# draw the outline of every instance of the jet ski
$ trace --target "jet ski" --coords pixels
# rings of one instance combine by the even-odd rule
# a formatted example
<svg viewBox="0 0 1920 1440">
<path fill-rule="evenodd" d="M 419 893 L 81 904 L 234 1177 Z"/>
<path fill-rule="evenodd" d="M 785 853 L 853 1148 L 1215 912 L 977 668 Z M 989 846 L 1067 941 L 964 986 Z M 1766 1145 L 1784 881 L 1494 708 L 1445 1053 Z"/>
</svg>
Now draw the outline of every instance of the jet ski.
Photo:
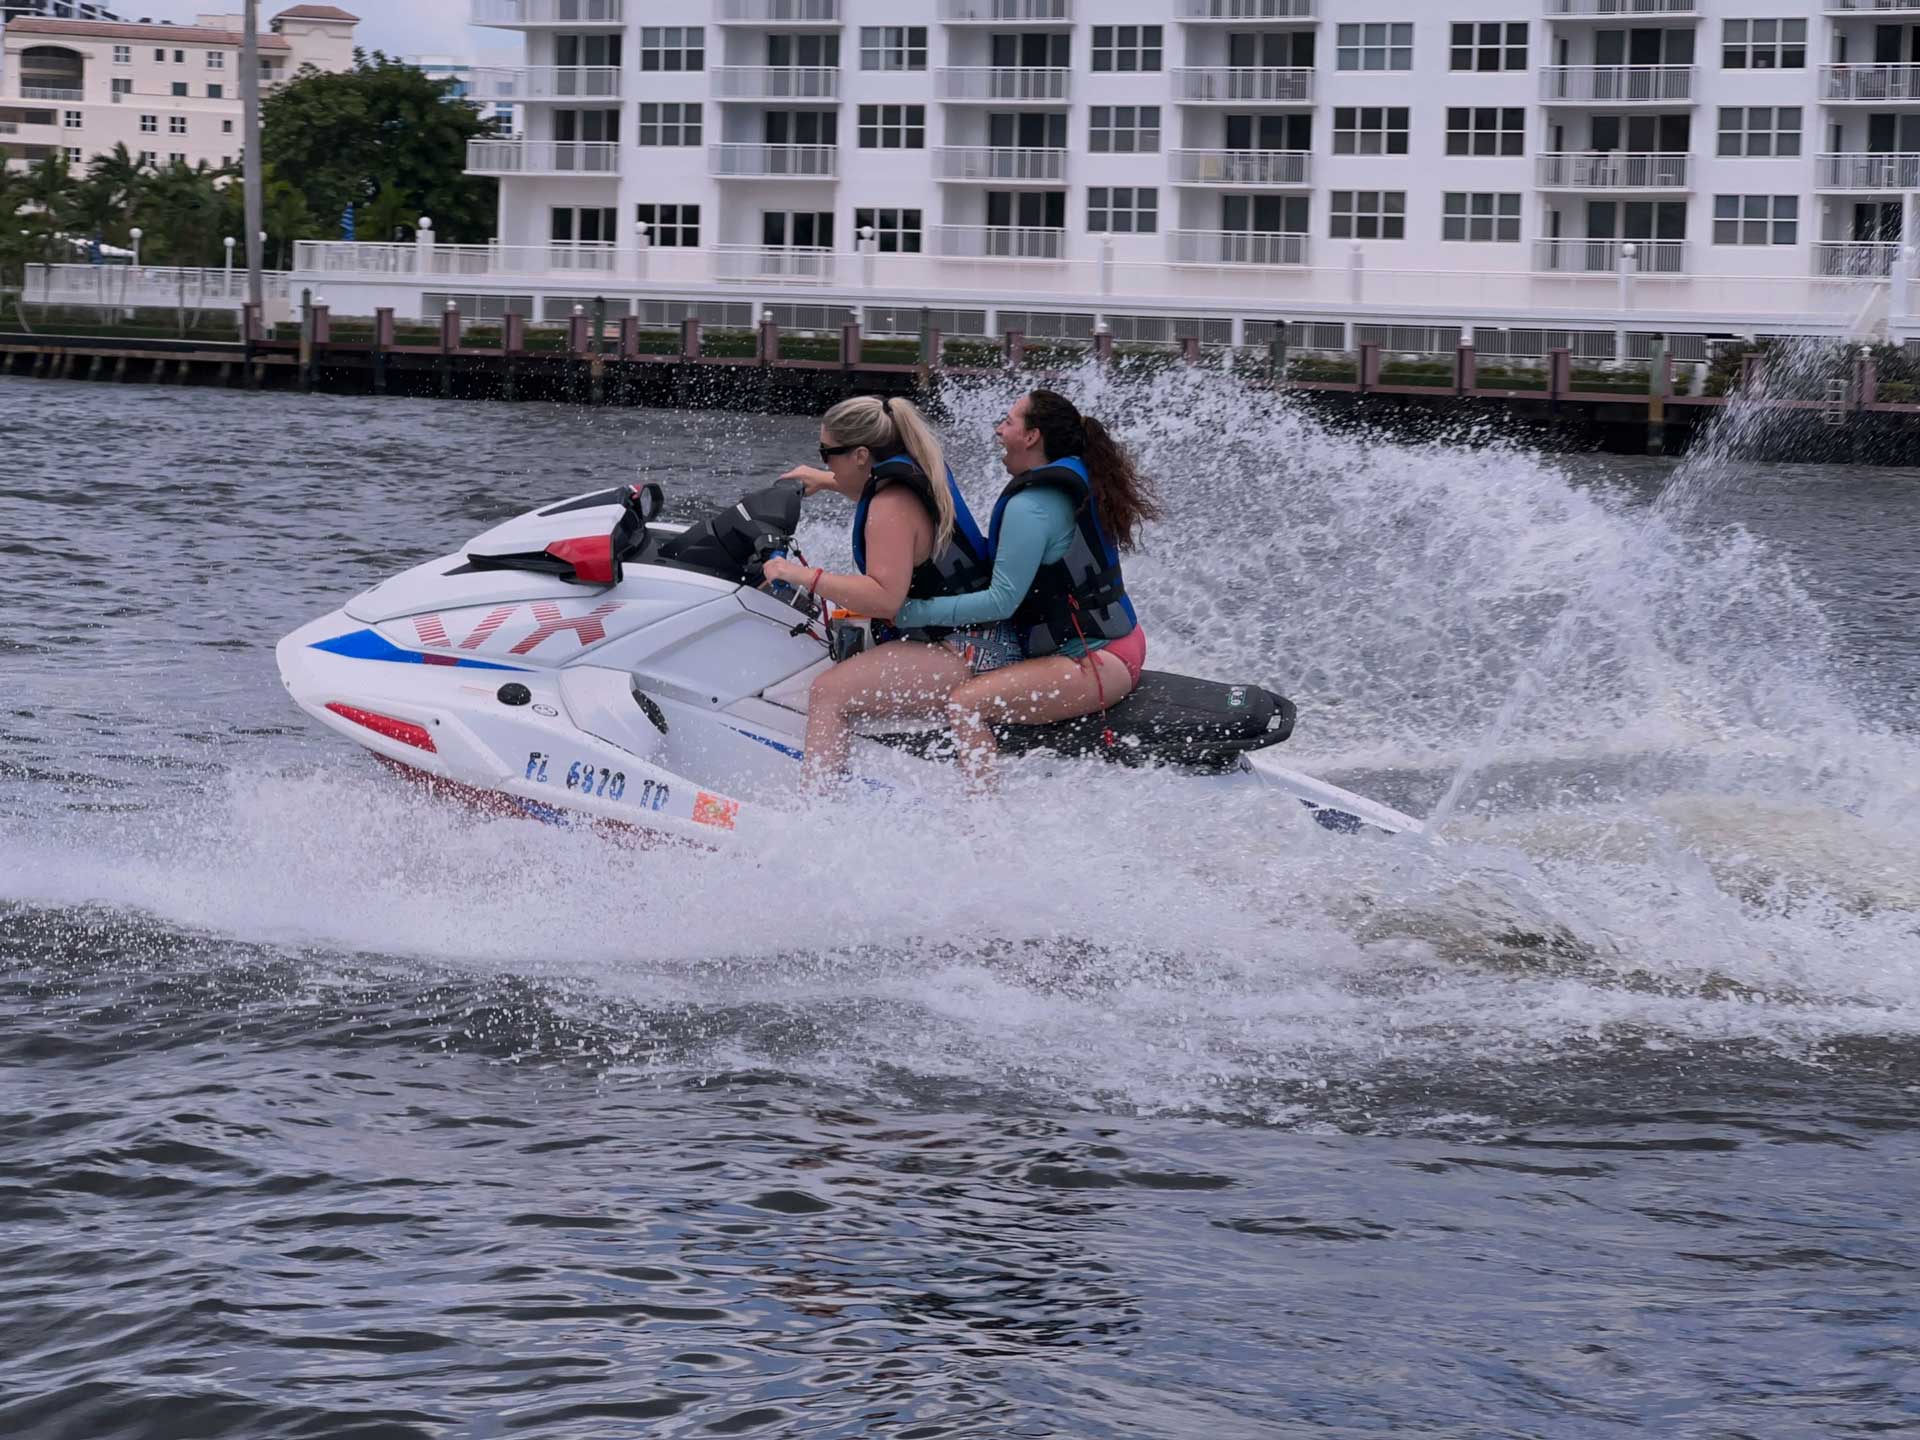
<svg viewBox="0 0 1920 1440">
<path fill-rule="evenodd" d="M 713 845 L 752 834 L 758 816 L 793 804 L 812 680 L 864 637 L 853 620 L 822 614 L 805 593 L 762 588 L 761 565 L 793 548 L 802 495 L 797 482 L 779 482 L 684 525 L 662 520 L 658 485 L 623 486 L 560 501 L 499 524 L 450 553 L 384 581 L 280 640 L 276 659 L 289 694 L 308 714 L 408 778 L 486 809 L 562 824 L 600 824 Z M 1296 707 L 1267 688 L 1147 671 L 1132 693 L 1100 715 L 1053 725 L 1000 727 L 1003 752 L 1174 769 L 1219 781 L 1266 786 L 1302 805 L 1329 830 L 1419 833 L 1418 820 L 1274 763 L 1264 752 L 1290 737 Z M 851 773 L 872 786 L 912 783 L 916 772 L 951 759 L 942 728 L 931 722 L 864 729 L 854 746 Z"/>
</svg>

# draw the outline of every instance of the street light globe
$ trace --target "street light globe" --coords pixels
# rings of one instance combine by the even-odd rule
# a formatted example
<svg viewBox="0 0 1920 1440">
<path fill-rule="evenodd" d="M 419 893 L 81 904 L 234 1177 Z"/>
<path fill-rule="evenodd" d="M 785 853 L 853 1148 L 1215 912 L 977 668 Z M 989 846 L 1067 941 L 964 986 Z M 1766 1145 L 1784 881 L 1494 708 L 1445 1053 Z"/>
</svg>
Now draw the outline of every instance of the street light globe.
<svg viewBox="0 0 1920 1440">
<path fill-rule="evenodd" d="M 418 218 L 418 229 L 425 231 L 431 231 L 433 228 L 433 223 L 430 217 L 422 216 Z"/>
<path fill-rule="evenodd" d="M 237 242 L 236 238 L 232 236 L 225 236 L 222 242 L 225 248 L 230 251 L 236 246 Z"/>
<path fill-rule="evenodd" d="M 1638 252 L 1638 246 L 1631 242 L 1622 245 L 1622 254 L 1628 258 L 1634 258 Z"/>
<path fill-rule="evenodd" d="M 129 235 L 132 240 L 137 241 L 143 238 L 144 232 L 142 228 L 138 226 L 130 227 Z"/>
</svg>

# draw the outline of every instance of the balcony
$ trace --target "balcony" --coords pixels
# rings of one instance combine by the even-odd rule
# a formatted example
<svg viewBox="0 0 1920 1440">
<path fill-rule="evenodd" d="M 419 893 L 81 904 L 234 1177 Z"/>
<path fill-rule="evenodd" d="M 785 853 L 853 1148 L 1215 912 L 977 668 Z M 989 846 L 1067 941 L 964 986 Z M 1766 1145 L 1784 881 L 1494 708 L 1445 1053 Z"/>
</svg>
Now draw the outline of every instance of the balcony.
<svg viewBox="0 0 1920 1440">
<path fill-rule="evenodd" d="M 1904 16 L 1920 18 L 1920 0 L 1826 0 L 1824 8 L 1827 13 L 1836 17 L 1867 15 L 1890 17 Z"/>
<path fill-rule="evenodd" d="M 1699 19 L 1697 0 L 1544 0 L 1544 14 L 1550 20 L 1579 19 L 1611 20 L 1624 19 L 1656 19 L 1664 17 L 1688 21 Z"/>
<path fill-rule="evenodd" d="M 811 100 L 836 101 L 840 92 L 840 70 L 836 67 L 724 66 L 711 70 L 713 95 L 722 100 Z"/>
<path fill-rule="evenodd" d="M 1623 259 L 1630 262 L 1630 274 L 1682 274 L 1686 272 L 1686 242 L 1671 240 L 1638 240 L 1544 238 L 1534 241 L 1534 272 L 1612 275 L 1621 271 Z"/>
<path fill-rule="evenodd" d="M 1843 242 L 1817 242 L 1813 245 L 1815 274 L 1820 277 L 1856 279 L 1867 278 L 1885 278 L 1892 274 L 1901 246 L 1896 243 L 1847 241 Z"/>
<path fill-rule="evenodd" d="M 1069 95 L 1071 70 L 1057 67 L 986 67 L 939 67 L 935 73 L 935 92 L 938 99 L 951 103 L 975 103 L 1056 105 L 1064 103 Z"/>
<path fill-rule="evenodd" d="M 47 102 L 82 102 L 85 98 L 84 89 L 39 85 L 31 85 L 23 83 L 20 88 L 20 98 L 24 100 L 33 100 Z"/>
<path fill-rule="evenodd" d="M 1058 184 L 1064 180 L 1068 153 L 1065 149 L 976 146 L 944 146 L 935 149 L 935 177 L 941 181 L 1022 185 Z"/>
<path fill-rule="evenodd" d="M 469 23 L 500 28 L 536 28 L 552 26 L 620 26 L 625 23 L 624 0 L 472 0 Z"/>
<path fill-rule="evenodd" d="M 1695 67 L 1687 65 L 1613 66 L 1544 66 L 1540 74 L 1541 98 L 1545 103 L 1572 104 L 1692 104 L 1695 86 Z"/>
<path fill-rule="evenodd" d="M 1302 233 L 1198 230 L 1174 230 L 1168 236 L 1169 263 L 1193 265 L 1226 265 L 1301 266 L 1308 262 L 1309 236 Z"/>
<path fill-rule="evenodd" d="M 720 143 L 709 146 L 709 174 L 719 178 L 774 178 L 832 180 L 837 178 L 838 145 L 806 144 Z"/>
<path fill-rule="evenodd" d="M 1674 152 L 1569 152 L 1540 154 L 1536 158 L 1536 186 L 1545 189 L 1588 191 L 1638 191 L 1683 190 L 1689 188 L 1690 154 Z"/>
<path fill-rule="evenodd" d="M 1920 65 L 1894 64 L 1830 64 L 1820 66 L 1820 98 L 1823 103 L 1920 103 Z"/>
<path fill-rule="evenodd" d="M 1222 22 L 1313 22 L 1316 17 L 1316 0 L 1176 0 L 1175 19 L 1187 23 Z"/>
<path fill-rule="evenodd" d="M 601 100 L 617 103 L 621 98 L 622 70 L 617 67 L 476 67 L 473 71 L 470 98 L 477 101 L 523 103 L 527 102 Z"/>
<path fill-rule="evenodd" d="M 1055 228 L 972 225 L 940 225 L 931 229 L 931 253 L 950 258 L 987 258 L 1060 260 L 1065 256 L 1067 231 Z"/>
<path fill-rule="evenodd" d="M 1300 188 L 1310 185 L 1310 152 L 1279 150 L 1182 149 L 1170 152 L 1171 176 L 1175 184 L 1240 188 Z"/>
<path fill-rule="evenodd" d="M 720 24 L 764 26 L 837 28 L 841 23 L 840 0 L 718 0 L 712 16 Z M 687 18 L 699 18 L 697 12 Z"/>
<path fill-rule="evenodd" d="M 520 137 L 469 140 L 466 169 L 468 174 L 497 176 L 582 175 L 616 176 L 619 172 L 621 145 L 612 142 L 530 141 Z"/>
<path fill-rule="evenodd" d="M 1314 72 L 1311 68 L 1227 67 L 1177 67 L 1171 73 L 1174 101 L 1188 104 L 1248 104 L 1252 103 L 1292 105 L 1313 103 Z"/>
<path fill-rule="evenodd" d="M 1920 188 L 1920 153 L 1830 153 L 1817 156 L 1817 189 L 1851 191 L 1902 191 Z"/>
<path fill-rule="evenodd" d="M 938 20 L 945 25 L 992 25 L 998 28 L 1011 28 L 1036 26 L 1067 28 L 1072 24 L 1071 0 L 939 0 Z"/>
</svg>

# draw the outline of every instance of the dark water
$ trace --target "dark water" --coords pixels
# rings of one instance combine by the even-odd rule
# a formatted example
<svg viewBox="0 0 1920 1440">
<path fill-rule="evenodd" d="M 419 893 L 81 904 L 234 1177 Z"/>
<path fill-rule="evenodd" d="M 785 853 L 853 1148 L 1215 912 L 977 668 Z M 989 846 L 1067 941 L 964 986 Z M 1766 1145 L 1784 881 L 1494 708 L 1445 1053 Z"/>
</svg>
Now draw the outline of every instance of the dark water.
<svg viewBox="0 0 1920 1440">
<path fill-rule="evenodd" d="M 1302 700 L 1301 764 L 1428 804 L 1494 724 L 1549 625 L 1571 614 L 1571 650 L 1500 743 L 1449 847 L 1371 846 L 1142 776 L 917 815 L 852 810 L 805 817 L 772 856 L 668 856 L 422 806 L 298 717 L 273 674 L 272 641 L 361 587 L 536 501 L 642 471 L 686 495 L 723 496 L 806 451 L 808 422 L 0 383 L 0 1436 L 12 1437 L 1672 1435 L 1786 1437 L 1920 1430 L 1920 1249 L 1908 1222 L 1920 1160 L 1920 624 L 1920 475 L 1729 465 L 1702 481 L 1650 464 L 1395 450 L 1318 437 L 1224 392 L 1107 394 L 1185 517 L 1136 569 L 1157 658 L 1282 684 Z M 1157 408 L 1255 440 L 1268 462 L 1227 495 Z M 1279 492 L 1287 509 L 1223 545 L 1207 536 Z M 1660 518 L 1675 483 L 1711 491 L 1682 524 Z"/>
</svg>

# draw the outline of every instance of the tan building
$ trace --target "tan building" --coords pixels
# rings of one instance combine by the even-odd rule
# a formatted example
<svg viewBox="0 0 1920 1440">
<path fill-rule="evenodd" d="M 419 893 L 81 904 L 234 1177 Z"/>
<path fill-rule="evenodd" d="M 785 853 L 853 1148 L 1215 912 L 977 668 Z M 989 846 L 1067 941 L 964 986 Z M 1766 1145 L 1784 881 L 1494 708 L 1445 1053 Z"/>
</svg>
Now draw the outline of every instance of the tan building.
<svg viewBox="0 0 1920 1440">
<path fill-rule="evenodd" d="M 0 154 L 17 167 L 62 150 L 77 167 L 123 143 L 132 154 L 163 166 L 174 160 L 218 166 L 238 161 L 242 147 L 241 57 L 243 16 L 204 13 L 191 25 L 29 18 L 12 21 L 4 30 L 4 82 L 0 84 Z M 336 72 L 351 68 L 356 15 L 329 4 L 297 4 L 274 16 L 258 40 L 263 88 L 283 83 L 305 65 Z"/>
</svg>

